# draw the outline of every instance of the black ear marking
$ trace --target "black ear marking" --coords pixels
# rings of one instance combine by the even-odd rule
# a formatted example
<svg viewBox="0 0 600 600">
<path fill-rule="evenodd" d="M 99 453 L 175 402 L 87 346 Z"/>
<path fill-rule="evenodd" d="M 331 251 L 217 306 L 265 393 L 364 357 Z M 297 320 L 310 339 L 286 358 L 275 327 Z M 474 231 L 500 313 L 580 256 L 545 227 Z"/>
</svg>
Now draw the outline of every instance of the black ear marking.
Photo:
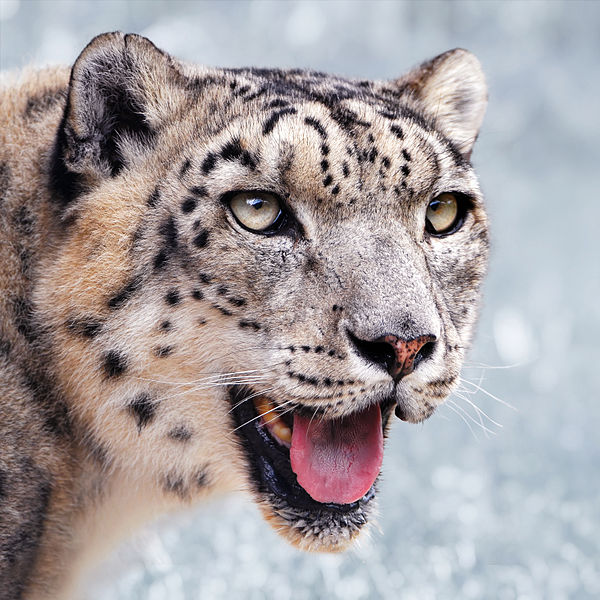
<svg viewBox="0 0 600 600">
<path fill-rule="evenodd" d="M 150 41 L 140 36 L 115 32 L 95 37 L 82 52 L 73 66 L 64 116 L 58 131 L 53 154 L 50 178 L 54 193 L 54 201 L 64 208 L 100 179 L 117 175 L 148 147 L 152 147 L 160 124 L 157 116 L 160 111 L 155 95 L 151 93 L 150 85 L 166 85 L 177 76 L 169 57 L 156 48 Z"/>
</svg>

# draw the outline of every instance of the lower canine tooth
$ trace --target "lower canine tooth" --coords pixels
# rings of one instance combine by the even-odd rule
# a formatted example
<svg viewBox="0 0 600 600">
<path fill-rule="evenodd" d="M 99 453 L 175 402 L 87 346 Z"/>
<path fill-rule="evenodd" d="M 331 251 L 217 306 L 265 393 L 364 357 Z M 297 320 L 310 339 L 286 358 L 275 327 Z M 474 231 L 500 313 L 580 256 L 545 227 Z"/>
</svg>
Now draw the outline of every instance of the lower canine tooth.
<svg viewBox="0 0 600 600">
<path fill-rule="evenodd" d="M 277 417 L 277 420 L 272 424 L 270 424 L 271 430 L 280 440 L 287 443 L 291 443 L 292 437 L 292 433 L 291 429 L 287 426 Z"/>
</svg>

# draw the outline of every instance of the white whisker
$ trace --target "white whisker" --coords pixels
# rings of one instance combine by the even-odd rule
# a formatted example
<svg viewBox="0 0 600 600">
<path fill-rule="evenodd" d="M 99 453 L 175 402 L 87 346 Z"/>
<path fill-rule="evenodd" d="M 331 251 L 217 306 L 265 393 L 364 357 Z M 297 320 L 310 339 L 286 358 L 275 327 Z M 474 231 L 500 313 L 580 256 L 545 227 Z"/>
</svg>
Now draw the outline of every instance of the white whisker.
<svg viewBox="0 0 600 600">
<path fill-rule="evenodd" d="M 489 438 L 489 434 L 485 431 L 485 427 L 482 415 L 476 410 L 476 414 L 477 420 L 479 424 L 484 430 L 485 435 Z M 465 408 L 461 407 L 460 408 L 467 414 L 468 411 Z M 462 399 L 464 400 L 468 400 L 465 398 L 461 398 L 461 396 L 457 394 L 457 397 Z M 455 401 L 454 403 L 457 408 L 459 407 L 459 406 Z M 476 405 L 471 405 L 473 406 L 477 409 Z"/>
<path fill-rule="evenodd" d="M 469 423 L 465 418 L 454 406 L 451 400 L 447 400 L 445 404 L 443 405 L 445 406 L 451 410 L 461 418 L 467 426 L 474 438 L 477 440 L 479 439 L 475 433 L 473 429 Z"/>
<path fill-rule="evenodd" d="M 227 379 L 255 373 L 267 373 L 272 367 L 267 368 L 249 370 L 227 373 L 219 373 L 217 372 L 209 374 L 205 377 L 199 379 L 180 382 L 175 382 L 142 377 L 134 377 L 134 379 L 155 383 L 171 385 L 176 387 L 180 386 L 191 385 L 198 383 L 203 383 L 215 380 L 216 381 L 226 380 Z"/>
<path fill-rule="evenodd" d="M 475 363 L 465 362 L 463 366 L 464 369 L 474 369 L 493 370 L 512 369 L 521 367 L 524 363 L 517 363 L 509 365 L 488 365 L 484 363 Z"/>
<path fill-rule="evenodd" d="M 315 409 L 307 427 L 307 431 L 309 429 L 319 409 L 319 407 L 318 405 Z"/>
<path fill-rule="evenodd" d="M 472 386 L 479 391 L 480 391 L 501 404 L 516 411 L 518 410 L 514 406 L 492 394 L 479 385 L 476 384 L 464 378 L 461 378 L 462 382 Z"/>
<path fill-rule="evenodd" d="M 480 427 L 484 431 L 492 435 L 496 435 L 497 433 L 487 427 L 480 421 L 477 420 L 469 413 L 463 408 L 457 404 L 452 400 L 448 400 L 447 403 L 455 407 L 462 414 L 468 419 L 475 424 Z"/>
<path fill-rule="evenodd" d="M 222 382 L 218 382 L 198 385 L 193 386 L 188 389 L 167 396 L 171 399 L 186 395 L 195 393 L 206 390 L 210 390 L 225 387 L 229 387 L 233 385 L 250 385 L 264 382 L 266 378 L 248 378 L 246 379 L 234 380 Z"/>
<path fill-rule="evenodd" d="M 279 406 L 275 407 L 265 412 L 266 413 L 259 414 L 241 425 L 232 430 L 232 433 L 261 418 L 275 411 L 279 408 L 284 407 L 292 401 L 288 401 Z M 246 400 L 251 398 L 249 396 Z M 255 394 L 255 396 L 259 394 Z"/>
<path fill-rule="evenodd" d="M 501 429 L 503 426 L 492 418 L 484 411 L 473 402 L 469 399 L 464 396 L 459 392 L 457 391 L 455 394 L 474 408 L 475 411 L 480 415 L 484 417 L 490 422 Z"/>
</svg>

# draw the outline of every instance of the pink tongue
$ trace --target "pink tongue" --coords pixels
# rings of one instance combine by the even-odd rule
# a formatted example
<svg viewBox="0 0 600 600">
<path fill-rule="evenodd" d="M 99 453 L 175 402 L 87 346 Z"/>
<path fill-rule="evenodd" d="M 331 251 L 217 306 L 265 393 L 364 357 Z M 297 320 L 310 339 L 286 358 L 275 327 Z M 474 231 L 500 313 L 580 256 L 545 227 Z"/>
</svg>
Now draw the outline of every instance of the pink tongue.
<svg viewBox="0 0 600 600">
<path fill-rule="evenodd" d="M 342 419 L 328 420 L 312 419 L 295 414 L 290 454 L 292 469 L 296 475 L 298 482 L 315 501 L 322 502 L 331 502 L 346 505 L 363 497 L 372 485 L 380 470 L 383 456 L 383 439 L 380 407 L 376 404 L 361 413 L 356 413 Z"/>
</svg>

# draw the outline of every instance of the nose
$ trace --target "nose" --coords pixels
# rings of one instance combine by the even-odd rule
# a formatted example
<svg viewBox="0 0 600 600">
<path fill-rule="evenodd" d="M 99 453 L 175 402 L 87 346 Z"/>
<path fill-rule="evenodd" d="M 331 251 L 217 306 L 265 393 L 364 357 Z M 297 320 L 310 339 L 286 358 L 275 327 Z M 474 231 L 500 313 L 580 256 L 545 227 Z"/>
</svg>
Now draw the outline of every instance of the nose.
<svg viewBox="0 0 600 600">
<path fill-rule="evenodd" d="M 397 382 L 408 374 L 412 373 L 418 364 L 433 354 L 437 337 L 429 334 L 406 340 L 392 334 L 387 334 L 371 341 L 363 340 L 348 332 L 350 339 L 358 353 L 368 362 L 385 368 L 392 378 Z"/>
</svg>

